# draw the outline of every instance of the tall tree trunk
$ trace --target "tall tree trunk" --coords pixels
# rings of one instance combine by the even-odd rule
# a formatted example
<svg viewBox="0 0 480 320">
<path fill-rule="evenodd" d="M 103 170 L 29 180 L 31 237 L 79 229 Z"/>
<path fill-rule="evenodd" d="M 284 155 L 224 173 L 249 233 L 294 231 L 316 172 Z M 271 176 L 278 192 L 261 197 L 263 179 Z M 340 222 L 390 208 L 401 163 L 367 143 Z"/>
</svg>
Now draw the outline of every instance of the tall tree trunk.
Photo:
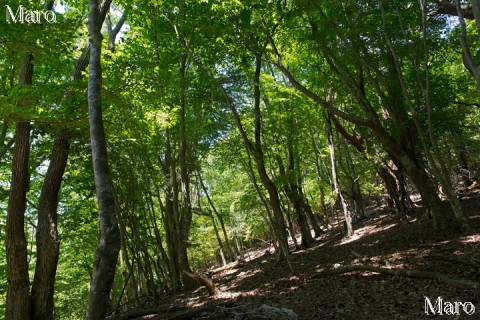
<svg viewBox="0 0 480 320">
<path fill-rule="evenodd" d="M 178 290 L 181 286 L 181 272 L 179 264 L 178 251 L 179 234 L 178 219 L 178 186 L 176 174 L 176 170 L 171 148 L 170 135 L 169 130 L 167 127 L 165 137 L 166 137 L 165 160 L 164 173 L 166 181 L 165 196 L 165 212 L 162 217 L 165 227 L 167 248 L 169 256 L 169 265 L 171 282 L 171 286 L 174 291 Z"/>
<path fill-rule="evenodd" d="M 300 228 L 301 238 L 301 248 L 310 248 L 313 244 L 313 239 L 311 233 L 302 204 L 302 200 L 299 195 L 297 187 L 295 182 L 290 181 L 286 181 L 283 186 L 285 193 L 292 204 L 295 212 L 295 217 L 298 224 Z M 284 165 L 281 157 L 277 154 L 277 161 L 279 168 L 280 176 L 287 177 Z M 294 179 L 293 172 L 293 159 L 290 159 L 289 164 L 289 169 L 290 179 Z M 290 236 L 294 237 L 295 233 Z M 290 149 L 289 154 L 290 156 Z"/>
<path fill-rule="evenodd" d="M 224 221 L 222 217 L 215 207 L 213 202 L 210 197 L 209 193 L 201 177 L 200 173 L 197 174 L 201 186 L 206 196 L 210 206 L 215 214 L 219 220 L 223 233 L 224 236 L 227 249 L 227 253 L 228 253 L 231 260 L 232 261 L 236 260 L 235 259 L 233 252 L 230 246 L 230 242 L 229 239 L 225 226 Z M 212 221 L 214 224 L 214 220 L 212 215 Z M 219 238 L 219 244 L 221 244 L 221 240 Z"/>
<path fill-rule="evenodd" d="M 97 0 L 89 0 L 89 22 L 88 27 L 91 46 L 90 51 L 88 90 L 89 121 L 96 191 L 99 215 L 100 233 L 100 241 L 95 253 L 94 268 L 90 288 L 86 319 L 90 320 L 97 319 L 104 319 L 108 309 L 109 300 L 115 274 L 115 269 L 120 248 L 120 234 L 117 222 L 113 188 L 109 168 L 105 133 L 103 124 L 101 90 L 102 75 L 101 66 L 101 50 L 102 36 L 100 31 L 101 25 Z"/>
<path fill-rule="evenodd" d="M 254 130 L 255 142 L 255 148 L 252 149 L 254 157 L 255 158 L 260 179 L 268 193 L 274 217 L 273 224 L 281 254 L 286 261 L 291 271 L 293 271 L 289 255 L 288 243 L 288 239 L 284 217 L 281 208 L 280 201 L 277 187 L 269 177 L 266 170 L 261 140 L 261 123 L 260 100 L 260 86 L 261 62 L 261 55 L 257 54 L 255 58 L 254 93 L 255 131 Z M 251 145 L 247 137 L 247 145 Z M 237 124 L 241 122 L 238 117 Z M 244 140 L 247 134 L 243 134 Z M 234 113 L 236 115 L 236 109 Z"/>
<path fill-rule="evenodd" d="M 263 205 L 265 209 L 266 214 L 261 214 L 266 224 L 268 225 L 273 245 L 276 253 L 278 251 L 278 247 L 276 244 L 277 242 L 273 225 L 273 218 L 270 207 L 269 203 L 259 185 L 256 178 L 251 159 L 251 154 L 246 149 L 247 160 L 245 166 L 247 169 L 252 182 L 259 198 Z"/>
<path fill-rule="evenodd" d="M 335 152 L 335 148 L 333 134 L 330 120 L 330 116 L 326 119 L 327 129 L 327 134 L 328 146 L 330 151 L 330 155 L 332 170 L 332 178 L 334 185 L 336 195 L 339 197 L 344 215 L 347 232 L 348 236 L 352 236 L 353 234 L 352 219 L 351 214 L 348 208 L 344 198 L 343 193 L 340 187 L 338 176 L 336 161 Z"/>
<path fill-rule="evenodd" d="M 299 166 L 298 161 L 295 161 L 295 156 L 293 146 L 293 144 L 290 140 L 287 144 L 289 161 L 288 162 L 288 171 L 290 174 L 291 179 L 290 182 L 290 188 L 293 192 L 293 196 L 297 199 L 299 206 L 308 219 L 314 231 L 315 237 L 319 237 L 322 233 L 322 232 L 315 218 L 311 207 L 308 202 L 306 197 L 302 191 L 301 185 L 302 185 L 301 169 Z M 310 234 L 310 228 L 307 229 Z M 306 224 L 308 228 L 308 226 L 308 221 Z M 313 242 L 313 238 L 311 241 Z"/>
<path fill-rule="evenodd" d="M 53 302 L 55 277 L 59 255 L 59 243 L 57 225 L 57 212 L 59 192 L 68 158 L 70 132 L 65 129 L 60 129 L 55 138 L 50 162 L 42 188 L 39 200 L 38 213 L 38 220 L 36 236 L 37 248 L 37 256 L 35 272 L 31 293 L 31 319 L 45 320 L 54 319 L 54 300 Z"/>
<path fill-rule="evenodd" d="M 371 105 L 362 88 L 355 87 L 358 83 L 352 84 L 345 80 L 346 85 L 355 93 L 354 97 L 362 108 L 367 118 L 364 119 L 335 108 L 331 102 L 320 97 L 300 83 L 282 63 L 280 55 L 270 34 L 269 40 L 277 60 L 276 65 L 289 80 L 294 87 L 330 113 L 347 121 L 367 128 L 377 137 L 384 148 L 395 162 L 411 179 L 418 189 L 425 203 L 432 209 L 433 223 L 434 230 L 443 230 L 446 226 L 445 221 L 448 211 L 442 204 L 431 179 L 424 168 L 419 164 L 418 157 L 411 152 L 409 152 L 392 137 L 382 125 L 376 112 Z M 335 68 L 333 61 L 329 60 L 329 63 L 333 71 L 341 78 L 341 71 Z"/>
<path fill-rule="evenodd" d="M 273 226 L 280 250 L 280 259 L 284 258 L 289 266 L 290 270 L 293 270 L 288 247 L 288 238 L 285 221 L 281 208 L 279 196 L 277 187 L 269 177 L 265 166 L 261 140 L 261 122 L 260 99 L 260 86 L 261 62 L 261 54 L 255 55 L 255 71 L 253 83 L 254 91 L 254 113 L 255 120 L 254 141 L 255 145 L 253 145 L 243 127 L 239 113 L 225 89 L 218 79 L 214 78 L 218 86 L 222 91 L 228 103 L 233 115 L 235 123 L 240 132 L 245 148 L 254 158 L 257 166 L 257 170 L 261 181 L 268 193 L 273 215 Z"/>
<path fill-rule="evenodd" d="M 30 298 L 30 313 L 32 319 L 54 319 L 54 306 L 53 301 L 55 277 L 59 254 L 59 243 L 57 225 L 58 203 L 58 197 L 63 176 L 67 163 L 71 134 L 71 130 L 64 128 L 57 131 L 55 135 L 50 162 L 45 179 L 42 186 L 38 209 L 38 224 L 36 232 L 37 250 L 37 258 L 35 271 Z M 71 80 L 77 80 L 83 77 L 83 72 L 86 68 L 89 54 L 89 50 L 85 49 L 81 57 L 76 62 Z M 103 2 L 100 15 L 101 24 L 109 8 L 110 0 Z M 52 10 L 53 2 L 48 3 L 48 10 Z"/>
<path fill-rule="evenodd" d="M 181 56 L 180 75 L 181 88 L 180 89 L 180 133 L 179 138 L 180 142 L 179 149 L 179 158 L 181 185 L 182 203 L 179 220 L 179 245 L 178 250 L 179 264 L 181 272 L 183 285 L 187 289 L 192 289 L 198 286 L 198 283 L 182 271 L 191 272 L 187 250 L 191 224 L 192 222 L 192 212 L 190 188 L 190 180 L 191 166 L 189 162 L 189 153 L 187 143 L 186 120 L 186 92 L 187 86 L 186 82 L 187 62 L 187 50 L 183 38 L 181 40 L 184 51 Z"/>
<path fill-rule="evenodd" d="M 26 197 L 29 187 L 29 177 L 30 129 L 30 121 L 17 122 L 15 131 L 11 182 L 7 213 L 6 230 L 7 279 L 8 285 L 7 289 L 6 312 L 6 319 L 19 320 L 29 319 L 29 280 L 27 254 L 27 243 L 24 228 L 24 217 L 27 201 Z M 33 81 L 33 55 L 30 53 L 25 53 L 21 60 L 19 79 L 18 83 L 20 86 L 31 85 Z M 19 107 L 26 107 L 23 99 L 19 101 Z"/>
<path fill-rule="evenodd" d="M 430 94 L 431 96 L 430 83 L 430 72 L 429 68 L 430 62 L 427 40 L 427 17 L 425 0 L 420 1 L 422 10 L 422 37 L 425 54 L 424 60 L 425 84 L 423 89 L 425 105 L 427 109 L 428 119 L 428 131 L 433 151 L 433 155 L 435 159 L 431 159 L 431 167 L 440 179 L 441 183 L 444 188 L 450 203 L 453 212 L 462 230 L 466 232 L 470 230 L 469 224 L 465 217 L 459 200 L 450 179 L 450 174 L 444 160 L 437 142 L 437 138 L 433 130 L 433 118 Z M 473 1 L 474 5 L 474 14 L 479 1 Z M 480 23 L 480 17 L 475 22 Z M 480 33 L 480 26 L 477 26 L 479 31 Z M 428 154 L 430 155 L 429 150 L 427 150 Z M 478 74 L 478 67 L 477 69 L 477 76 Z M 438 169 L 436 162 L 438 162 Z"/>
</svg>

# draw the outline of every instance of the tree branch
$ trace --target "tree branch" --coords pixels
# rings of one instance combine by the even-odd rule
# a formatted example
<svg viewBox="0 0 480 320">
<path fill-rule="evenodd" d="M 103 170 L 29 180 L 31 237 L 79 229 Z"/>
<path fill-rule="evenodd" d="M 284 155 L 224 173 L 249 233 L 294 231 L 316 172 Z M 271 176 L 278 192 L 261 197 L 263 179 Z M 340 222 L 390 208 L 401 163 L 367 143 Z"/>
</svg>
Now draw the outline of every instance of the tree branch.
<svg viewBox="0 0 480 320">
<path fill-rule="evenodd" d="M 467 42 L 467 31 L 463 13 L 461 7 L 460 0 L 455 0 L 461 32 L 460 39 L 459 39 L 461 44 L 462 50 L 462 58 L 464 65 L 469 72 L 474 76 L 476 83 L 477 89 L 480 90 L 480 74 L 478 66 L 475 63 L 472 56 L 470 48 Z"/>
<path fill-rule="evenodd" d="M 454 16 L 458 16 L 458 14 L 455 3 L 445 0 L 439 0 L 435 2 L 437 6 L 438 7 L 434 10 L 428 13 L 429 16 L 433 16 L 443 14 Z M 474 18 L 474 14 L 472 4 L 461 4 L 461 10 L 465 18 L 473 20 Z"/>
</svg>

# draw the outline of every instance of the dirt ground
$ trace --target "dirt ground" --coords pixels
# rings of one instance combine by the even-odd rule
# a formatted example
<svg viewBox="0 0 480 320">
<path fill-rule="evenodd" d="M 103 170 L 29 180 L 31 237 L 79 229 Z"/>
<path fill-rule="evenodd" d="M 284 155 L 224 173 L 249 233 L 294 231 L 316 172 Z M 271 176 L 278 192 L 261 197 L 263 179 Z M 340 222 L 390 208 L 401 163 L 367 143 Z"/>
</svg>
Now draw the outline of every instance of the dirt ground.
<svg viewBox="0 0 480 320">
<path fill-rule="evenodd" d="M 335 228 L 318 238 L 313 248 L 294 252 L 292 257 L 294 272 L 290 272 L 285 262 L 277 261 L 277 256 L 270 254 L 264 249 L 250 252 L 250 257 L 242 268 L 212 272 L 211 277 L 220 293 L 211 298 L 203 286 L 193 292 L 163 296 L 159 302 L 150 301 L 136 316 L 130 315 L 129 319 L 243 319 L 241 310 L 251 310 L 264 304 L 274 307 L 292 309 L 300 319 L 480 319 L 478 296 L 480 290 L 459 288 L 439 280 L 416 278 L 367 272 L 351 272 L 337 275 L 321 276 L 321 271 L 361 264 L 380 267 L 435 272 L 454 278 L 480 283 L 480 196 L 476 195 L 462 202 L 473 231 L 465 235 L 456 231 L 451 220 L 452 228 L 443 234 L 433 234 L 431 220 L 421 220 L 422 208 L 411 211 L 408 217 L 385 211 L 377 211 L 355 227 L 355 235 L 351 238 L 346 238 Z M 468 316 L 460 307 L 460 316 L 437 316 L 425 314 L 425 296 L 434 304 L 439 296 L 446 302 L 471 302 L 476 308 L 475 314 Z"/>
</svg>

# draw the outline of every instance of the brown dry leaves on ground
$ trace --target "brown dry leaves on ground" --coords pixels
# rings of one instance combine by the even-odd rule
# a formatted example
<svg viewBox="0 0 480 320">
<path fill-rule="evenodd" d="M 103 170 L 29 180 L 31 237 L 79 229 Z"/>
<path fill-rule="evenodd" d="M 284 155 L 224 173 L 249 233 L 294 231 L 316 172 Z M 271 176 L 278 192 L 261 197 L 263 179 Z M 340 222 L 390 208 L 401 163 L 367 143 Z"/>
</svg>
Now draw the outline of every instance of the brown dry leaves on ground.
<svg viewBox="0 0 480 320">
<path fill-rule="evenodd" d="M 279 262 L 276 256 L 265 253 L 265 249 L 250 253 L 256 257 L 239 267 L 213 273 L 212 279 L 220 292 L 214 297 L 210 297 L 204 286 L 195 291 L 172 296 L 165 296 L 159 301 L 150 314 L 136 319 L 242 319 L 241 313 L 229 313 L 225 311 L 257 308 L 264 304 L 275 307 L 292 309 L 302 319 L 433 319 L 437 318 L 452 319 L 480 319 L 478 290 L 457 288 L 436 280 L 387 275 L 370 272 L 354 272 L 323 277 L 318 276 L 322 271 L 359 264 L 380 267 L 435 272 L 474 282 L 480 282 L 480 196 L 463 202 L 473 230 L 468 236 L 452 230 L 444 234 L 433 234 L 430 221 L 420 221 L 421 210 L 413 211 L 408 218 L 392 213 L 372 215 L 356 227 L 355 236 L 349 239 L 339 234 L 338 230 L 330 231 L 318 239 L 314 247 L 293 253 L 295 274 L 290 273 L 285 263 Z M 459 317 L 425 315 L 425 296 L 433 302 L 440 296 L 445 301 L 472 302 L 477 310 L 471 317 L 463 314 Z"/>
</svg>

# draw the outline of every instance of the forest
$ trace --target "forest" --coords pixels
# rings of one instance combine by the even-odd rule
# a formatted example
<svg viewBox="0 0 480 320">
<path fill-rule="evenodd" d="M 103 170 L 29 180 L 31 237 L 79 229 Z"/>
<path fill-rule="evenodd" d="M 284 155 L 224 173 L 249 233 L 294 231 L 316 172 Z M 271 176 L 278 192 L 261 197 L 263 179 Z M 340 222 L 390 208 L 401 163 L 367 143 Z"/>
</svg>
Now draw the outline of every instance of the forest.
<svg viewBox="0 0 480 320">
<path fill-rule="evenodd" d="M 98 319 L 391 319 L 476 318 L 480 283 L 480 0 L 55 0 L 0 0 L 0 320 Z"/>
</svg>

